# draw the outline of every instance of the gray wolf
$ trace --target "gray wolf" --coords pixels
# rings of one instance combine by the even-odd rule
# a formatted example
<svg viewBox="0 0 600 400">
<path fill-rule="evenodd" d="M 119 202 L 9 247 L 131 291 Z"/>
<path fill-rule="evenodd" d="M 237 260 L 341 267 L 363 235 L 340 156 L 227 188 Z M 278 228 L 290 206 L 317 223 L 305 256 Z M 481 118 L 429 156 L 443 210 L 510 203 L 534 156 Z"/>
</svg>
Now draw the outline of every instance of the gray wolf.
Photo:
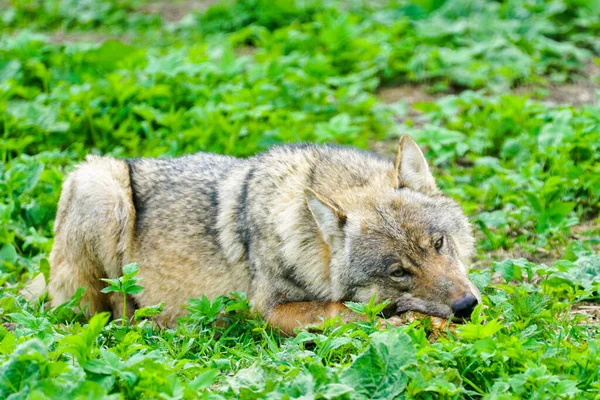
<svg viewBox="0 0 600 400">
<path fill-rule="evenodd" d="M 87 315 L 107 310 L 120 317 L 122 296 L 102 293 L 102 278 L 119 278 L 123 264 L 138 262 L 144 290 L 129 299 L 132 306 L 142 307 L 167 302 L 159 322 L 171 326 L 183 312 L 188 298 L 223 295 L 236 290 L 246 292 L 254 308 L 274 325 L 291 334 L 294 328 L 320 322 L 318 318 L 352 314 L 342 303 L 346 301 L 367 302 L 373 296 L 390 302 L 384 313 L 389 317 L 409 310 L 446 318 L 451 315 L 468 317 L 481 296 L 466 274 L 474 246 L 471 228 L 459 205 L 439 191 L 420 148 L 406 135 L 400 139 L 395 161 L 352 148 L 309 144 L 281 146 L 247 159 L 202 153 L 170 159 L 118 159 L 90 155 L 64 182 L 58 207 L 48 289 L 54 306 L 67 301 L 80 286 L 88 287 L 83 301 Z"/>
</svg>

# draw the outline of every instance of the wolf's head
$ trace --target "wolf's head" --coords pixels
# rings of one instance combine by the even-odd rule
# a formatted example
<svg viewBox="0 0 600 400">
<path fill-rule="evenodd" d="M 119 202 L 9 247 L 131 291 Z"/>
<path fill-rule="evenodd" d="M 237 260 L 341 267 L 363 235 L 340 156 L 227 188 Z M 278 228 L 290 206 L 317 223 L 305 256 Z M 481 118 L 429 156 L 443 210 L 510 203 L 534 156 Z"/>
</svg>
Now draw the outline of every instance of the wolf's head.
<svg viewBox="0 0 600 400">
<path fill-rule="evenodd" d="M 480 299 L 479 290 L 468 280 L 468 264 L 473 251 L 474 241 L 469 223 L 460 206 L 438 190 L 421 150 L 411 138 L 405 135 L 400 140 L 394 168 L 388 173 L 365 186 L 328 200 L 312 190 L 306 191 L 308 205 L 324 238 L 331 250 L 331 281 L 336 297 L 346 300 L 366 302 L 375 294 L 378 300 L 390 300 L 391 304 L 386 311 L 388 316 L 410 310 L 447 318 L 452 315 L 468 318 Z"/>
</svg>

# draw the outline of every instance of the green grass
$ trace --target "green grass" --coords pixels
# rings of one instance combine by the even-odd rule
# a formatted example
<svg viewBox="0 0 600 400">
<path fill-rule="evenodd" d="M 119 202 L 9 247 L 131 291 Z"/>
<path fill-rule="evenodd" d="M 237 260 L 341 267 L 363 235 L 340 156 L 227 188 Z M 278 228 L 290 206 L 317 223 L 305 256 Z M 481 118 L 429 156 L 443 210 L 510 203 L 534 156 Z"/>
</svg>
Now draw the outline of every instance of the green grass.
<svg viewBox="0 0 600 400">
<path fill-rule="evenodd" d="M 600 330 L 596 321 L 571 312 L 581 302 L 597 302 L 600 285 L 599 225 L 600 183 L 600 105 L 557 106 L 511 92 L 522 84 L 543 89 L 584 78 L 587 64 L 597 63 L 600 47 L 600 1 L 557 0 L 469 1 L 284 1 L 248 0 L 215 5 L 172 24 L 143 12 L 143 0 L 21 0 L 0 11 L 0 322 L 0 398 L 20 399 L 115 398 L 313 398 L 342 399 L 385 398 L 600 398 Z M 203 150 L 246 157 L 278 143 L 305 141 L 342 143 L 368 148 L 378 141 L 390 144 L 405 131 L 413 136 L 426 152 L 441 188 L 460 202 L 476 227 L 478 240 L 477 264 L 483 267 L 471 275 L 484 294 L 484 307 L 476 312 L 472 321 L 438 337 L 426 319 L 402 328 L 379 331 L 374 322 L 343 325 L 327 322 L 322 330 L 302 331 L 294 338 L 283 338 L 250 310 L 244 294 L 235 292 L 226 298 L 189 300 L 190 314 L 174 329 L 160 329 L 152 322 L 162 305 L 137 311 L 138 324 L 110 321 L 105 314 L 86 321 L 76 309 L 82 293 L 55 310 L 23 299 L 18 292 L 37 273 L 47 274 L 53 222 L 61 183 L 68 172 L 88 153 L 122 156 L 173 156 Z M 406 104 L 383 105 L 376 95 L 377 88 L 418 83 L 433 93 L 460 93 L 414 105 L 420 114 L 408 113 Z M 140 290 L 131 266 L 121 281 L 109 282 L 115 291 Z M 377 309 L 366 305 L 365 313 L 372 314 Z"/>
</svg>

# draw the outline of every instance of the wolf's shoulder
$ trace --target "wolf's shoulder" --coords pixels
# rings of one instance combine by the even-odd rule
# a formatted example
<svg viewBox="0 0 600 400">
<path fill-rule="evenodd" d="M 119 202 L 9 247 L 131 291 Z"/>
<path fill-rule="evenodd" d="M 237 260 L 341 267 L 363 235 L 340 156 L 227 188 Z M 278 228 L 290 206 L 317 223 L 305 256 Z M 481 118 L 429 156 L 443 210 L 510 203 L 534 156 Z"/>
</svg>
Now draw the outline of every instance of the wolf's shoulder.
<svg viewBox="0 0 600 400">
<path fill-rule="evenodd" d="M 363 186 L 380 176 L 386 176 L 393 167 L 393 161 L 377 154 L 351 147 L 336 145 L 319 145 L 302 143 L 298 144 L 276 146 L 252 158 L 251 171 L 253 185 L 259 184 L 266 186 L 278 186 L 287 182 L 291 187 L 291 191 L 298 191 L 300 187 L 310 187 L 314 189 L 318 189 L 325 194 L 338 190 L 343 190 L 353 187 Z"/>
<path fill-rule="evenodd" d="M 275 146 L 265 152 L 258 154 L 255 158 L 256 162 L 266 168 L 274 168 L 278 165 L 292 167 L 295 165 L 312 165 L 314 170 L 326 171 L 351 172 L 369 175 L 373 173 L 388 169 L 393 165 L 392 160 L 375 153 L 353 147 L 334 144 L 320 144 L 300 143 L 298 144 L 288 144 Z"/>
</svg>

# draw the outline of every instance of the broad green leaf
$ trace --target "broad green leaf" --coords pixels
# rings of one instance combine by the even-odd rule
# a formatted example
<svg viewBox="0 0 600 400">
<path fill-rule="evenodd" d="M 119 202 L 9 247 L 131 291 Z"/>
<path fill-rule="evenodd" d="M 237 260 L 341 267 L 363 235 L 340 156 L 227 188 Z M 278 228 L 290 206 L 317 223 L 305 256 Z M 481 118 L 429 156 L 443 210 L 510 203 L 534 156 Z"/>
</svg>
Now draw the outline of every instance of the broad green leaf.
<svg viewBox="0 0 600 400">
<path fill-rule="evenodd" d="M 340 378 L 344 384 L 355 389 L 356 393 L 370 399 L 387 399 L 396 397 L 404 391 L 408 380 L 406 375 L 402 372 L 402 368 L 416 362 L 416 351 L 413 343 L 409 336 L 402 332 L 395 330 L 374 333 L 371 337 L 371 342 L 364 353 L 358 356 L 347 370 L 343 371 Z"/>
</svg>

